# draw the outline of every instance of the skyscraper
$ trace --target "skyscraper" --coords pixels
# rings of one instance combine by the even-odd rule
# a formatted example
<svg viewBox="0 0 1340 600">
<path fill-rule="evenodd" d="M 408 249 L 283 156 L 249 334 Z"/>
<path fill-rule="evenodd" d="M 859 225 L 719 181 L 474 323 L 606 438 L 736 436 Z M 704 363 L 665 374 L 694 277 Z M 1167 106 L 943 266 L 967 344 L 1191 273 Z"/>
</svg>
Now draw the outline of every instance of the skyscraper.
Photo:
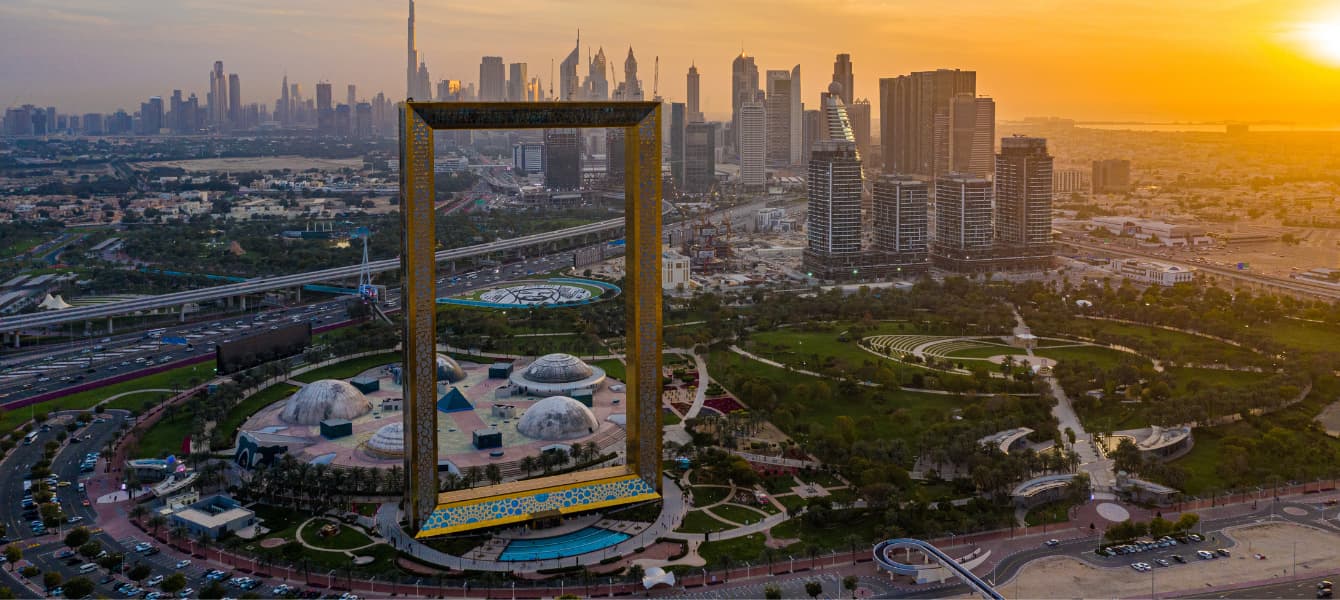
<svg viewBox="0 0 1340 600">
<path fill-rule="evenodd" d="M 951 99 L 959 93 L 975 94 L 975 72 L 941 69 L 936 71 L 917 72 L 897 77 L 880 79 L 881 142 L 883 150 L 885 172 L 929 176 L 936 175 L 936 146 L 937 132 L 941 133 L 942 152 L 944 142 L 943 135 L 947 130 Z M 941 127 L 936 127 L 937 117 L 941 122 Z"/>
<path fill-rule="evenodd" d="M 480 83 L 479 92 L 479 100 L 485 102 L 496 102 L 503 101 L 506 97 L 506 75 L 504 63 L 502 57 L 492 56 L 484 56 L 481 61 L 479 79 Z"/>
<path fill-rule="evenodd" d="M 672 179 L 676 188 L 683 189 L 684 181 L 684 137 L 686 121 L 686 108 L 685 103 L 671 103 L 669 121 L 670 125 L 669 140 L 670 147 L 669 160 L 671 169 Z"/>
<path fill-rule="evenodd" d="M 870 152 L 871 118 L 871 103 L 866 99 L 857 99 L 846 107 L 851 123 L 855 141 L 862 156 L 868 157 Z"/>
<path fill-rule="evenodd" d="M 747 189 L 762 190 L 766 183 L 766 166 L 767 148 L 766 125 L 766 109 L 760 93 L 752 100 L 741 103 L 739 110 L 739 132 L 738 151 L 740 158 L 740 174 L 741 184 Z"/>
<path fill-rule="evenodd" d="M 606 165 L 606 179 L 605 184 L 608 189 L 623 189 L 625 174 L 625 155 L 626 151 L 624 129 L 614 127 L 605 129 Z"/>
<path fill-rule="evenodd" d="M 228 120 L 231 127 L 235 129 L 241 129 L 244 127 L 243 116 L 243 111 L 241 102 L 240 81 L 238 74 L 234 73 L 229 75 L 228 82 Z"/>
<path fill-rule="evenodd" d="M 578 129 L 544 129 L 545 157 L 545 184 L 550 190 L 572 190 L 579 189 L 582 182 L 581 136 Z"/>
<path fill-rule="evenodd" d="M 328 82 L 318 82 L 316 85 L 316 98 L 317 126 L 319 131 L 324 134 L 329 135 L 335 133 L 334 108 L 332 104 L 332 85 Z"/>
<path fill-rule="evenodd" d="M 215 61 L 213 68 L 210 73 L 210 89 L 208 99 L 211 124 L 217 128 L 222 128 L 228 121 L 227 105 L 228 101 L 228 81 L 224 73 L 222 61 Z"/>
<path fill-rule="evenodd" d="M 794 95 L 793 91 L 790 70 L 768 70 L 765 75 L 766 79 L 766 134 L 767 160 L 770 164 L 785 165 L 790 163 L 791 155 L 791 100 Z"/>
<path fill-rule="evenodd" d="M 163 125 L 163 102 L 161 97 L 155 96 L 150 98 L 147 102 L 141 104 L 141 128 L 139 133 L 143 135 L 158 135 Z"/>
<path fill-rule="evenodd" d="M 580 42 L 580 32 L 578 32 L 577 39 L 573 49 L 562 62 L 559 67 L 559 100 L 568 101 L 581 100 L 585 96 L 581 92 L 577 68 L 580 60 L 579 56 Z"/>
<path fill-rule="evenodd" d="M 703 194 L 710 193 L 716 181 L 715 174 L 716 123 L 690 122 L 685 124 L 684 143 L 684 178 L 683 189 L 686 193 Z"/>
<path fill-rule="evenodd" d="M 589 61 L 587 77 L 584 86 L 586 100 L 608 100 L 610 90 L 606 71 L 609 66 L 602 46 Z"/>
<path fill-rule="evenodd" d="M 347 84 L 347 99 L 346 103 L 351 107 L 355 107 L 357 103 L 356 96 L 356 84 Z"/>
<path fill-rule="evenodd" d="M 522 102 L 526 101 L 526 87 L 529 79 L 527 71 L 527 63 L 509 63 L 508 77 L 506 85 L 506 99 L 511 102 Z"/>
<path fill-rule="evenodd" d="M 746 56 L 743 52 L 732 61 L 731 113 L 730 131 L 727 136 L 732 150 L 738 154 L 740 129 L 739 122 L 739 114 L 741 105 L 746 101 L 751 102 L 755 100 L 759 92 L 759 73 L 753 57 Z"/>
<path fill-rule="evenodd" d="M 420 93 L 418 72 L 419 58 L 415 42 L 415 11 L 414 0 L 409 0 L 407 44 L 406 89 L 406 98 L 421 98 L 424 94 Z"/>
<path fill-rule="evenodd" d="M 1093 160 L 1091 179 L 1093 193 L 1124 193 L 1130 191 L 1130 161 L 1118 159 Z"/>
<path fill-rule="evenodd" d="M 277 118 L 281 125 L 287 128 L 291 123 L 291 104 L 286 73 L 281 81 L 281 93 L 278 105 L 276 107 Z"/>
<path fill-rule="evenodd" d="M 972 271 L 973 261 L 983 261 L 990 258 L 993 247 L 993 228 L 992 219 L 993 189 L 990 181 L 967 174 L 951 173 L 937 178 L 935 184 L 935 196 L 934 241 L 932 245 L 932 261 L 936 266 L 954 271 Z"/>
<path fill-rule="evenodd" d="M 828 128 L 827 139 L 816 141 L 810 152 L 807 170 L 807 245 L 803 258 L 804 267 L 817 277 L 827 279 L 844 277 L 861 263 L 862 251 L 861 247 L 862 235 L 861 206 L 863 185 L 861 161 L 851 132 L 849 118 L 840 95 L 841 84 L 833 81 L 823 99 L 823 116 Z"/>
<path fill-rule="evenodd" d="M 356 103 L 354 110 L 354 120 L 353 135 L 360 139 L 367 139 L 372 137 L 373 133 L 373 116 L 372 105 L 367 102 Z"/>
<path fill-rule="evenodd" d="M 644 99 L 644 95 L 638 75 L 638 65 L 631 45 L 624 65 L 624 81 L 617 83 L 614 99 L 625 101 L 639 101 Z"/>
<path fill-rule="evenodd" d="M 689 122 L 700 122 L 704 120 L 701 110 L 700 103 L 700 77 L 695 64 L 691 64 L 686 77 L 686 117 Z"/>
<path fill-rule="evenodd" d="M 841 96 L 843 101 L 849 108 L 854 102 L 855 96 L 853 66 L 851 60 L 850 54 L 843 53 L 836 55 L 832 80 L 842 84 L 842 89 Z"/>
<path fill-rule="evenodd" d="M 1052 243 L 1052 221 L 1051 216 L 1053 173 L 1053 159 L 1048 153 L 1045 138 L 1013 136 L 1001 139 L 1001 152 L 995 156 L 995 239 L 998 244 L 1035 250 L 1050 250 Z"/>
<path fill-rule="evenodd" d="M 897 265 L 917 265 L 923 268 L 928 256 L 928 219 L 929 185 L 923 181 L 896 174 L 880 176 L 873 184 L 874 248 L 886 255 L 886 259 Z"/>
<path fill-rule="evenodd" d="M 937 129 L 935 137 L 935 174 L 953 172 L 968 173 L 978 177 L 986 177 L 994 168 L 994 102 L 989 98 L 977 98 L 971 93 L 960 93 L 951 98 L 948 111 L 937 115 Z"/>
</svg>

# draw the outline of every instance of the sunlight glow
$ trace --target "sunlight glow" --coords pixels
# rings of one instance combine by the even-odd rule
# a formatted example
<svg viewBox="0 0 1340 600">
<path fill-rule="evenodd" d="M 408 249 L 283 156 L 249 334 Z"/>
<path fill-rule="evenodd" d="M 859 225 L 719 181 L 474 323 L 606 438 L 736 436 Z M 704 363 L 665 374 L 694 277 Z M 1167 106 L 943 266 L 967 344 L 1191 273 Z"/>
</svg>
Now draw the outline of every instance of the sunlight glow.
<svg viewBox="0 0 1340 600">
<path fill-rule="evenodd" d="M 1340 13 L 1332 13 L 1324 18 L 1308 23 L 1299 24 L 1295 30 L 1295 38 L 1304 45 L 1306 50 L 1316 58 L 1325 62 L 1335 65 L 1340 66 Z"/>
</svg>

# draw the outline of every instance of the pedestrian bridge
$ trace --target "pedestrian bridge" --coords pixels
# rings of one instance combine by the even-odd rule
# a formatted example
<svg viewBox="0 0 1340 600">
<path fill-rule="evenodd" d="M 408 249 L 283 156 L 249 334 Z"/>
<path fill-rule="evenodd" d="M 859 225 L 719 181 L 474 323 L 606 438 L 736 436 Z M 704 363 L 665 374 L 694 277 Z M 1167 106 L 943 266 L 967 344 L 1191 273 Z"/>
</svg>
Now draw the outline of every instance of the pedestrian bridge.
<svg viewBox="0 0 1340 600">
<path fill-rule="evenodd" d="M 991 586 L 971 572 L 970 567 L 979 564 L 986 558 L 987 554 L 975 552 L 962 562 L 956 560 L 926 541 L 909 538 L 896 538 L 877 543 L 873 550 L 873 558 L 882 569 L 901 575 L 914 577 L 919 583 L 935 580 L 944 580 L 949 573 L 958 578 L 978 595 L 995 600 L 1005 600 Z M 925 564 L 913 564 L 909 562 L 901 562 L 894 558 L 896 550 L 916 550 L 928 558 Z"/>
</svg>

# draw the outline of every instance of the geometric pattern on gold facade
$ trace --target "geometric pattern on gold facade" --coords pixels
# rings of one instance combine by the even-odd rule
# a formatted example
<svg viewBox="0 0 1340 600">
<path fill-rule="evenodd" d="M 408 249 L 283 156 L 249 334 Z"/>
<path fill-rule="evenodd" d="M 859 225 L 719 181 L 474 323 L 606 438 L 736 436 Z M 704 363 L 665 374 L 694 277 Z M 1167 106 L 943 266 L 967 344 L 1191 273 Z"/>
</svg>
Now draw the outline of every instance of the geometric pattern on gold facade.
<svg viewBox="0 0 1340 600">
<path fill-rule="evenodd" d="M 436 507 L 437 493 L 436 336 L 435 242 L 433 130 L 572 128 L 625 128 L 625 200 L 626 276 L 624 289 L 627 312 L 626 373 L 627 469 L 658 493 L 661 487 L 661 228 L 661 106 L 656 102 L 447 103 L 407 101 L 401 115 L 401 211 L 404 234 L 401 257 L 404 317 L 405 510 L 414 529 L 418 530 Z"/>
</svg>

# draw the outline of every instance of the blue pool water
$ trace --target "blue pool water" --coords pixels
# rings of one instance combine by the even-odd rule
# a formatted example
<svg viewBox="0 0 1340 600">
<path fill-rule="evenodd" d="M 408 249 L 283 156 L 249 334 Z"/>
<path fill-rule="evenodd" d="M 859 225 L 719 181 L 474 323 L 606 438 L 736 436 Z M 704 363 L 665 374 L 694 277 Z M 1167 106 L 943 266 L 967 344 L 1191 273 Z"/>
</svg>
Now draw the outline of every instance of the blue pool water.
<svg viewBox="0 0 1340 600">
<path fill-rule="evenodd" d="M 510 543 L 501 554 L 499 560 L 506 561 L 526 561 L 574 556 L 602 549 L 614 545 L 631 537 L 627 534 L 593 527 L 580 530 L 559 536 L 539 539 L 515 540 Z"/>
</svg>

